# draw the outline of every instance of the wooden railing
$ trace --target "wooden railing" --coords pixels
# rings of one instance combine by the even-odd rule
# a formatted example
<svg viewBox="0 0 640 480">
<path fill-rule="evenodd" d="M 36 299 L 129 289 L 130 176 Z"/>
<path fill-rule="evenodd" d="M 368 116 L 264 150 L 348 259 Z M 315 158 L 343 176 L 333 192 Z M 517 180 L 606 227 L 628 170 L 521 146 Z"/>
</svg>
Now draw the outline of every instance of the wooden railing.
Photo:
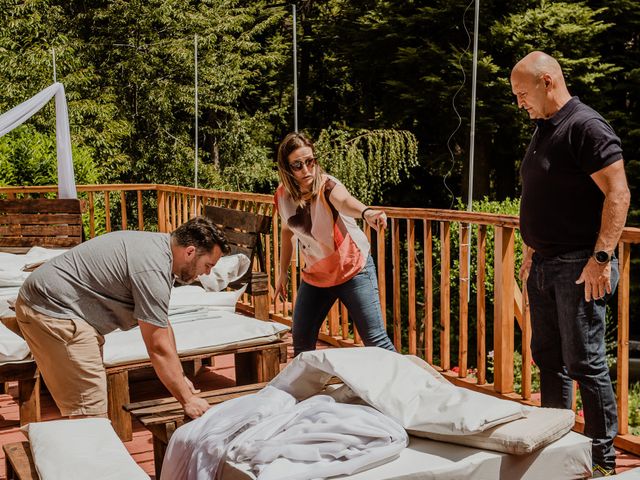
<svg viewBox="0 0 640 480">
<path fill-rule="evenodd" d="M 455 384 L 534 405 L 537 400 L 531 387 L 532 367 L 530 344 L 531 330 L 526 293 L 522 293 L 516 274 L 517 252 L 520 248 L 517 218 L 513 216 L 445 210 L 384 207 L 390 221 L 382 236 L 365 226 L 364 230 L 372 245 L 371 253 L 377 265 L 378 283 L 384 318 L 395 346 L 400 351 L 421 356 L 440 369 Z M 285 303 L 273 298 L 274 272 L 278 271 L 280 244 L 280 220 L 274 213 L 273 197 L 269 195 L 216 191 L 175 186 L 174 185 L 78 185 L 79 195 L 84 203 L 85 228 L 89 237 L 116 229 L 135 229 L 169 232 L 192 216 L 202 213 L 204 204 L 245 210 L 272 216 L 272 233 L 265 236 L 265 259 L 271 287 L 269 292 L 270 316 L 273 320 L 290 325 L 301 271 L 304 266 L 296 254 L 291 261 L 289 301 Z M 640 455 L 640 438 L 629 434 L 628 416 L 629 360 L 629 300 L 632 245 L 640 243 L 640 228 L 625 228 L 619 245 L 620 279 L 617 292 L 617 397 L 619 424 L 618 447 Z M 358 332 L 350 323 L 344 305 L 335 304 L 321 330 L 320 339 L 336 346 L 352 346 L 360 343 Z M 0 187 L 0 197 L 13 198 L 46 195 L 55 196 L 56 187 Z M 522 355 L 520 393 L 514 393 L 514 354 L 517 350 Z M 245 295 L 242 301 L 245 308 L 251 310 L 251 298 Z M 476 294 L 470 299 L 472 281 Z M 475 313 L 468 308 L 475 304 Z"/>
</svg>

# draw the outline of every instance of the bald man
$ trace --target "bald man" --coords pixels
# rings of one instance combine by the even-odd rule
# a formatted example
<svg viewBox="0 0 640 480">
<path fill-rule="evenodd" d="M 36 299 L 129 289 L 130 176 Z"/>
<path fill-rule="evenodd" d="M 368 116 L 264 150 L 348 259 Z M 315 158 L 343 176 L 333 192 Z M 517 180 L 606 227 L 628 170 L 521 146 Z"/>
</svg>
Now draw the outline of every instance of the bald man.
<svg viewBox="0 0 640 480">
<path fill-rule="evenodd" d="M 549 55 L 538 51 L 529 54 L 516 64 L 511 73 L 511 85 L 518 104 L 538 124 L 521 165 L 522 191 L 520 214 L 520 227 L 526 250 L 520 275 L 527 285 L 532 323 L 532 355 L 541 372 L 542 406 L 571 409 L 573 394 L 572 379 L 578 381 L 584 408 L 585 434 L 593 439 L 593 476 L 600 477 L 615 474 L 615 455 L 613 440 L 617 433 L 617 410 L 605 354 L 605 305 L 615 289 L 619 278 L 618 263 L 614 252 L 626 220 L 630 196 L 625 175 L 621 143 L 611 127 L 597 112 L 570 95 L 559 63 Z"/>
</svg>

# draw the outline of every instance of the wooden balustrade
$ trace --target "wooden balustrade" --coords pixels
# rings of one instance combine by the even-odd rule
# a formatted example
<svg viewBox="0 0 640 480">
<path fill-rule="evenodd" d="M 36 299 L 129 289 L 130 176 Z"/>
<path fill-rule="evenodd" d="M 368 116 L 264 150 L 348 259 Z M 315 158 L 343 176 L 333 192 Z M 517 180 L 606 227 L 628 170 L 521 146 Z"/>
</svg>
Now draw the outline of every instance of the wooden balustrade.
<svg viewBox="0 0 640 480">
<path fill-rule="evenodd" d="M 389 219 L 388 228 L 380 234 L 366 227 L 365 232 L 373 247 L 371 253 L 377 265 L 379 290 L 384 322 L 396 348 L 406 353 L 417 354 L 438 367 L 456 384 L 529 403 L 535 403 L 531 385 L 532 372 L 530 342 L 531 330 L 526 290 L 521 291 L 516 278 L 516 248 L 519 242 L 517 217 L 484 213 L 429 209 L 384 207 Z M 285 302 L 273 297 L 273 289 L 279 269 L 280 221 L 274 210 L 273 197 L 269 195 L 216 191 L 169 185 L 79 185 L 78 191 L 84 205 L 85 229 L 90 237 L 115 229 L 131 228 L 169 232 L 187 219 L 202 212 L 206 204 L 246 210 L 272 216 L 272 232 L 264 237 L 266 267 L 271 288 L 269 295 L 271 319 L 290 325 L 303 263 L 297 254 L 293 256 L 290 267 L 289 293 Z M 631 246 L 640 243 L 640 228 L 626 228 L 619 243 L 620 281 L 618 286 L 617 397 L 619 416 L 619 434 L 615 445 L 640 454 L 640 438 L 628 433 L 629 346 Z M 336 346 L 348 346 L 360 343 L 360 337 L 349 321 L 344 305 L 335 305 L 321 331 L 320 339 Z M 16 198 L 38 196 L 55 196 L 56 186 L 42 187 L 1 187 L 0 197 Z M 514 357 L 516 338 L 522 361 L 520 393 L 514 393 Z M 488 290 L 487 280 L 491 274 L 489 258 L 493 258 L 493 288 Z M 252 299 L 245 295 L 242 300 L 250 312 Z M 475 287 L 476 295 L 470 296 L 471 286 Z M 474 311 L 468 307 L 473 301 L 476 305 Z M 487 311 L 487 305 L 493 305 L 493 311 Z M 492 238 L 493 251 L 488 250 Z M 439 337 L 434 343 L 434 331 Z M 438 320 L 434 326 L 434 314 Z"/>
</svg>

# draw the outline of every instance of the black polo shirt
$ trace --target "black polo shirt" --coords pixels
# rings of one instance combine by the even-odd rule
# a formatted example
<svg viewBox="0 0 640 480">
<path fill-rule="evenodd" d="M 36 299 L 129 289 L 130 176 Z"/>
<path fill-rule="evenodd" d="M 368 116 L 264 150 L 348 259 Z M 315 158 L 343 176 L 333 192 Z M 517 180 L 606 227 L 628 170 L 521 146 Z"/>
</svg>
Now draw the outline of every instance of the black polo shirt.
<svg viewBox="0 0 640 480">
<path fill-rule="evenodd" d="M 520 227 L 524 242 L 546 258 L 581 249 L 593 249 L 599 232 L 604 196 L 590 175 L 615 162 L 622 159 L 621 143 L 610 125 L 596 111 L 579 101 L 578 97 L 574 97 L 549 119 L 537 121 L 537 126 L 521 166 L 522 194 L 520 209 Z"/>
</svg>

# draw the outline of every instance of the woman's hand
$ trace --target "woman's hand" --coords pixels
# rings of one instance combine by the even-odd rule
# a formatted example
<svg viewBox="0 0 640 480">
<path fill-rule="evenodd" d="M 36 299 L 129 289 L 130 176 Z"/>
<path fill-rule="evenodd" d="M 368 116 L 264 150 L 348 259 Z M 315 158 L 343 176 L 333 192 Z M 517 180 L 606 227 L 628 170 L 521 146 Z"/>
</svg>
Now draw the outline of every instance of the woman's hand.
<svg viewBox="0 0 640 480">
<path fill-rule="evenodd" d="M 375 209 L 367 209 L 364 214 L 364 218 L 367 223 L 378 232 L 386 228 L 387 222 L 387 217 L 384 211 Z"/>
<path fill-rule="evenodd" d="M 276 282 L 275 292 L 274 299 L 274 303 L 279 297 L 284 303 L 287 299 L 288 281 L 288 277 L 281 275 Z"/>
</svg>

